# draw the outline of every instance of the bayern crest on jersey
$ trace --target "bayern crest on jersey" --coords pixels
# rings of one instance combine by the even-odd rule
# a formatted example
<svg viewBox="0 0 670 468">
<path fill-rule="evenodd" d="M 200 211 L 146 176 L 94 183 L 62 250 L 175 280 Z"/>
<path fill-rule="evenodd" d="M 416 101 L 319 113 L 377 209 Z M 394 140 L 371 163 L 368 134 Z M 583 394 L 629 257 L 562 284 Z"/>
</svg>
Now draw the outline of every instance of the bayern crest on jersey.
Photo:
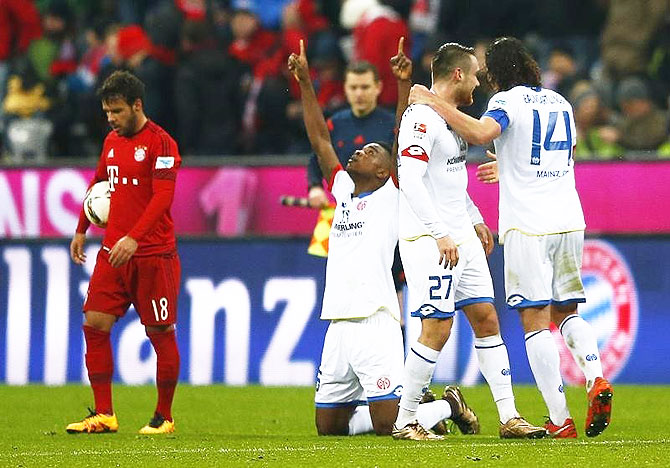
<svg viewBox="0 0 670 468">
<path fill-rule="evenodd" d="M 638 308 L 637 289 L 631 272 L 623 257 L 613 245 L 605 241 L 597 240 L 587 240 L 584 244 L 582 275 L 587 302 L 579 306 L 579 313 L 591 326 L 596 335 L 604 377 L 613 381 L 625 366 L 635 344 L 639 313 Z M 556 328 L 552 324 L 552 332 L 557 340 L 561 359 L 561 372 L 567 384 L 583 384 L 584 377 Z M 597 359 L 596 354 L 585 357 L 588 359 Z"/>
<path fill-rule="evenodd" d="M 137 146 L 136 148 L 135 146 L 134 159 L 138 162 L 139 162 L 143 161 L 146 157 L 146 155 L 147 147 L 143 146 Z"/>
</svg>

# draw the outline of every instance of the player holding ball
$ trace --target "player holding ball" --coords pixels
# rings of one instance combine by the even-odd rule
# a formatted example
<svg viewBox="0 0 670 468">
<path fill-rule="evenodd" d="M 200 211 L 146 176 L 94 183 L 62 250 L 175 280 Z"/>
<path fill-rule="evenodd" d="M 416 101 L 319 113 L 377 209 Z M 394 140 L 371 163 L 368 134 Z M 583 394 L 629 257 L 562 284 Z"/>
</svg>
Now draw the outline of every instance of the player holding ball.
<svg viewBox="0 0 670 468">
<path fill-rule="evenodd" d="M 143 111 L 144 83 L 127 71 L 116 71 L 104 82 L 98 93 L 111 130 L 104 142 L 99 162 L 91 185 L 107 179 L 111 195 L 109 215 L 101 248 L 98 254 L 83 307 L 84 317 L 83 331 L 86 343 L 85 361 L 95 401 L 95 409 L 82 421 L 69 424 L 66 429 L 69 433 L 117 432 L 119 426 L 112 404 L 111 384 L 114 366 L 110 336 L 110 331 L 117 320 L 124 315 L 131 303 L 135 308 L 157 355 L 157 378 L 158 402 L 153 416 L 148 424 L 140 429 L 141 434 L 172 433 L 175 427 L 171 412 L 172 401 L 179 374 L 180 359 L 175 334 L 177 303 L 181 272 L 170 208 L 173 201 L 176 177 L 181 160 L 176 143 L 165 130 L 147 118 Z M 84 246 L 89 222 L 82 210 L 70 250 L 72 260 L 81 266 L 85 261 Z"/>
</svg>

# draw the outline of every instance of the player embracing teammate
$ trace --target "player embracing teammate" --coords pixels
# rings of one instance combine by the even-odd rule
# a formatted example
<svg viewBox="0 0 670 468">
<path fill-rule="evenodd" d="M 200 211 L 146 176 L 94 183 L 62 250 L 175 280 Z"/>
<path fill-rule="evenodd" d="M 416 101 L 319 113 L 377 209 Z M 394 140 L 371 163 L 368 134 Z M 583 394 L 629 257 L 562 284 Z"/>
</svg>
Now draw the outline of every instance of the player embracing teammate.
<svg viewBox="0 0 670 468">
<path fill-rule="evenodd" d="M 598 436 L 609 426 L 613 389 L 603 375 L 597 342 L 591 326 L 577 313 L 577 304 L 586 301 L 580 274 L 585 224 L 582 209 L 575 185 L 573 156 L 576 136 L 572 107 L 562 95 L 541 87 L 539 66 L 518 39 L 503 37 L 492 42 L 486 53 L 488 80 L 497 93 L 490 99 L 487 112 L 478 120 L 459 111 L 455 106 L 438 99 L 424 87 L 414 86 L 409 102 L 426 104 L 440 113 L 451 127 L 469 142 L 482 145 L 494 142 L 499 166 L 500 189 L 499 234 L 504 250 L 506 300 L 509 307 L 518 310 L 524 330 L 527 354 L 531 369 L 549 411 L 549 418 L 545 426 L 553 438 L 577 438 L 577 431 L 568 409 L 559 368 L 559 353 L 549 329 L 551 321 L 555 324 L 585 377 L 588 402 L 585 432 L 588 437 Z"/>
<path fill-rule="evenodd" d="M 118 71 L 109 76 L 98 92 L 111 129 L 104 142 L 99 162 L 91 184 L 108 179 L 111 193 L 109 217 L 101 247 L 98 253 L 83 309 L 85 316 L 83 330 L 86 343 L 85 361 L 95 401 L 95 409 L 82 421 L 69 424 L 66 429 L 69 433 L 117 432 L 118 422 L 112 406 L 111 384 L 114 366 L 110 337 L 110 332 L 114 324 L 133 304 L 157 355 L 156 377 L 158 400 L 154 414 L 149 423 L 139 430 L 141 434 L 173 433 L 175 427 L 171 412 L 172 401 L 179 374 L 180 361 L 174 327 L 177 317 L 177 299 L 180 282 L 180 266 L 170 209 L 174 195 L 176 176 L 181 160 L 176 143 L 164 130 L 145 116 L 143 108 L 144 84 L 130 72 Z M 85 262 L 84 246 L 89 223 L 82 210 L 77 228 L 70 247 L 71 258 L 77 265 Z"/>
</svg>

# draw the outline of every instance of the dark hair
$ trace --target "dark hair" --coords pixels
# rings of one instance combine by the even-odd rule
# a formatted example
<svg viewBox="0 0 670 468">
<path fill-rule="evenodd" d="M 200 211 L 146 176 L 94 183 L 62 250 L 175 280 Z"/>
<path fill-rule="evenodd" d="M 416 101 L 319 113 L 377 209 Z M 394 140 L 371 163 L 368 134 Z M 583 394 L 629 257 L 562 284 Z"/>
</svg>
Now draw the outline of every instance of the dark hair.
<svg viewBox="0 0 670 468">
<path fill-rule="evenodd" d="M 392 153 L 392 149 L 390 145 L 389 146 L 386 142 L 378 141 L 373 141 L 370 143 L 375 144 L 376 144 L 383 148 L 389 155 Z"/>
<path fill-rule="evenodd" d="M 397 163 L 395 155 L 393 155 L 392 150 L 392 149 L 386 142 L 378 141 L 372 141 L 367 144 L 374 144 L 378 145 L 385 150 L 386 154 L 386 161 L 389 165 L 390 169 L 391 168 L 395 167 Z"/>
<path fill-rule="evenodd" d="M 356 61 L 348 64 L 345 70 L 345 74 L 350 73 L 358 74 L 358 75 L 367 73 L 372 71 L 375 82 L 379 82 L 380 78 L 378 70 L 376 66 L 366 61 Z"/>
<path fill-rule="evenodd" d="M 535 87 L 541 87 L 541 76 L 538 64 L 520 40 L 512 37 L 503 37 L 495 40 L 490 44 L 486 52 L 487 78 L 491 86 L 501 91 L 505 91 L 519 85 L 525 85 Z"/>
<path fill-rule="evenodd" d="M 431 64 L 433 79 L 446 78 L 455 68 L 469 68 L 471 64 L 467 56 L 474 56 L 474 49 L 457 43 L 445 43 L 434 53 Z"/>
<path fill-rule="evenodd" d="M 104 82 L 97 92 L 98 97 L 104 102 L 113 99 L 123 99 L 131 106 L 137 99 L 144 100 L 145 85 L 141 80 L 131 73 L 127 71 L 114 71 Z"/>
</svg>

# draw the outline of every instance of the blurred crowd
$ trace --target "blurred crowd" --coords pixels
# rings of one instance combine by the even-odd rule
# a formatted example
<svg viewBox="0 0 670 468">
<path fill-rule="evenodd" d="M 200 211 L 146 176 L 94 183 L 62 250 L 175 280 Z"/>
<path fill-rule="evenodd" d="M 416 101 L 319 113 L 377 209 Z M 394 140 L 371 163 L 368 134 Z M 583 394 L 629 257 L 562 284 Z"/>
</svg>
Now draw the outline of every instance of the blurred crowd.
<svg viewBox="0 0 670 468">
<path fill-rule="evenodd" d="M 45 160 L 61 157 L 96 157 L 108 128 L 94 91 L 114 69 L 129 69 L 146 83 L 145 109 L 148 116 L 176 137 L 184 156 L 307 153 L 309 149 L 302 123 L 298 89 L 286 70 L 286 59 L 304 38 L 319 100 L 327 115 L 347 105 L 341 80 L 346 63 L 363 59 L 377 66 L 384 87 L 378 104 L 393 109 L 397 89 L 387 60 L 396 53 L 399 36 L 406 36 L 414 66 L 413 82 L 430 85 L 430 55 L 444 42 L 454 41 L 473 46 L 481 60 L 489 40 L 505 34 L 522 38 L 538 59 L 543 71 L 543 85 L 564 94 L 574 106 L 579 141 L 575 157 L 583 159 L 647 159 L 670 158 L 668 111 L 670 92 L 670 2 L 663 0 L 373 0 L 0 0 L 0 141 L 3 161 Z M 482 81 L 469 112 L 478 117 L 484 110 L 491 91 Z"/>
</svg>

